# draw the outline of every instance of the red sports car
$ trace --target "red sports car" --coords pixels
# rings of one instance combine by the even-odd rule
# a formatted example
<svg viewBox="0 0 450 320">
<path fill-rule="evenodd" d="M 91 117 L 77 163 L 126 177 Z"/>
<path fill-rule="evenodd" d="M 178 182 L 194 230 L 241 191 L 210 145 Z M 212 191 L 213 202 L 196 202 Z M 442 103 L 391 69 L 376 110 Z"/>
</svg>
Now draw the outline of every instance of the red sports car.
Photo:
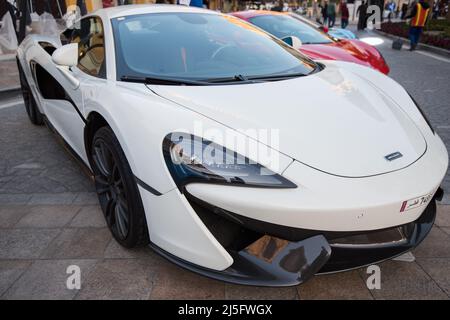
<svg viewBox="0 0 450 320">
<path fill-rule="evenodd" d="M 231 13 L 231 15 L 247 21 L 255 25 L 281 39 L 294 36 L 302 41 L 302 45 L 300 51 L 307 55 L 313 59 L 338 60 L 352 62 L 371 67 L 385 74 L 389 73 L 389 68 L 380 52 L 374 47 L 357 39 L 347 40 L 342 39 L 338 40 L 331 37 L 325 33 L 284 13 L 269 11 L 257 11 L 251 10 Z"/>
</svg>

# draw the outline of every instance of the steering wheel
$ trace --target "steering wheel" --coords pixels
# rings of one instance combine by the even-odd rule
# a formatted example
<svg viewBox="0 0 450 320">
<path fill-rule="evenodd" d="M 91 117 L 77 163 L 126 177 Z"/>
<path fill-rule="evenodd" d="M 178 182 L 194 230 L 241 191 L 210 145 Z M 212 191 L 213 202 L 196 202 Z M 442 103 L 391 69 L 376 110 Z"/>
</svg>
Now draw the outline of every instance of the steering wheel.
<svg viewBox="0 0 450 320">
<path fill-rule="evenodd" d="M 85 57 L 88 52 L 93 50 L 94 49 L 98 48 L 102 48 L 105 46 L 102 44 L 97 44 L 93 45 L 87 48 L 87 50 L 83 51 L 80 56 L 80 59 L 84 57 Z"/>
</svg>

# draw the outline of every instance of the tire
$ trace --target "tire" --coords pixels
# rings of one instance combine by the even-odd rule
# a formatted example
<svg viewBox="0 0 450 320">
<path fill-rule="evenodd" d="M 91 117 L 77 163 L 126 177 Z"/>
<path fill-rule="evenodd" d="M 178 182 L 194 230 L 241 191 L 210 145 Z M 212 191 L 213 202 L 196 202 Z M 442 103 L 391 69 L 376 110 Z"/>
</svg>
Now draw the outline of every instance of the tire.
<svg viewBox="0 0 450 320">
<path fill-rule="evenodd" d="M 94 172 L 96 189 L 100 204 L 108 226 L 114 238 L 123 246 L 129 248 L 144 245 L 149 243 L 149 238 L 145 213 L 136 181 L 123 151 L 119 143 L 112 130 L 108 127 L 102 127 L 96 132 L 92 141 L 92 146 L 90 151 L 92 168 Z"/>
<path fill-rule="evenodd" d="M 22 69 L 19 61 L 17 61 L 18 66 L 21 89 L 23 97 L 24 103 L 29 119 L 32 124 L 39 126 L 43 124 L 43 117 L 38 108 L 32 92 L 29 86 L 24 73 Z"/>
</svg>

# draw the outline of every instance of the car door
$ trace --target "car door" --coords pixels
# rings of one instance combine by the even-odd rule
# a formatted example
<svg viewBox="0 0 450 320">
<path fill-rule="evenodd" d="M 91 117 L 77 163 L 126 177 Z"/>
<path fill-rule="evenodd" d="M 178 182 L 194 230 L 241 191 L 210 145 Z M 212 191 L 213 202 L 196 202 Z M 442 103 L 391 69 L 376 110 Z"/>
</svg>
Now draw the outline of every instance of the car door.
<svg viewBox="0 0 450 320">
<path fill-rule="evenodd" d="M 44 98 L 43 108 L 47 117 L 51 124 L 77 154 L 87 163 L 88 162 L 84 146 L 84 129 L 86 121 L 84 114 L 84 99 L 87 90 L 93 82 L 106 78 L 106 73 L 104 37 L 104 32 L 102 23 L 99 17 L 92 16 L 84 18 L 80 21 L 80 28 L 68 31 L 63 34 L 68 37 L 64 43 L 78 43 L 79 56 L 77 66 L 70 68 L 69 76 L 53 63 L 50 58 L 48 62 L 43 63 L 43 70 L 35 69 L 36 77 L 41 79 L 37 82 L 41 83 L 43 77 L 37 73 L 49 72 L 46 76 L 49 80 L 46 85 L 48 89 L 40 89 L 41 93 Z M 74 78 L 80 83 L 74 84 Z"/>
</svg>

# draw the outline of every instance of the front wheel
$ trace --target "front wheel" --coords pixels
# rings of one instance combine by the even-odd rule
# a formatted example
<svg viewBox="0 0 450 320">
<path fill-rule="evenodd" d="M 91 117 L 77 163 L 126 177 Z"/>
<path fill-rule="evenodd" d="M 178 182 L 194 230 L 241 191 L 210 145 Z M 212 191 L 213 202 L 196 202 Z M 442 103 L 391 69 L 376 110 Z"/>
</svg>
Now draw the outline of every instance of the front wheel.
<svg viewBox="0 0 450 320">
<path fill-rule="evenodd" d="M 24 103 L 29 119 L 33 125 L 43 125 L 43 118 L 38 108 L 30 87 L 29 86 L 24 73 L 18 60 L 17 62 L 18 66 L 21 89 L 23 97 Z"/>
<path fill-rule="evenodd" d="M 91 151 L 92 167 L 94 172 L 96 189 L 102 210 L 106 219 L 109 228 L 114 238 L 123 246 L 129 248 L 149 243 L 145 214 L 137 185 L 133 174 L 123 151 L 119 143 L 112 130 L 108 127 L 102 127 L 95 134 L 93 139 Z"/>
</svg>

